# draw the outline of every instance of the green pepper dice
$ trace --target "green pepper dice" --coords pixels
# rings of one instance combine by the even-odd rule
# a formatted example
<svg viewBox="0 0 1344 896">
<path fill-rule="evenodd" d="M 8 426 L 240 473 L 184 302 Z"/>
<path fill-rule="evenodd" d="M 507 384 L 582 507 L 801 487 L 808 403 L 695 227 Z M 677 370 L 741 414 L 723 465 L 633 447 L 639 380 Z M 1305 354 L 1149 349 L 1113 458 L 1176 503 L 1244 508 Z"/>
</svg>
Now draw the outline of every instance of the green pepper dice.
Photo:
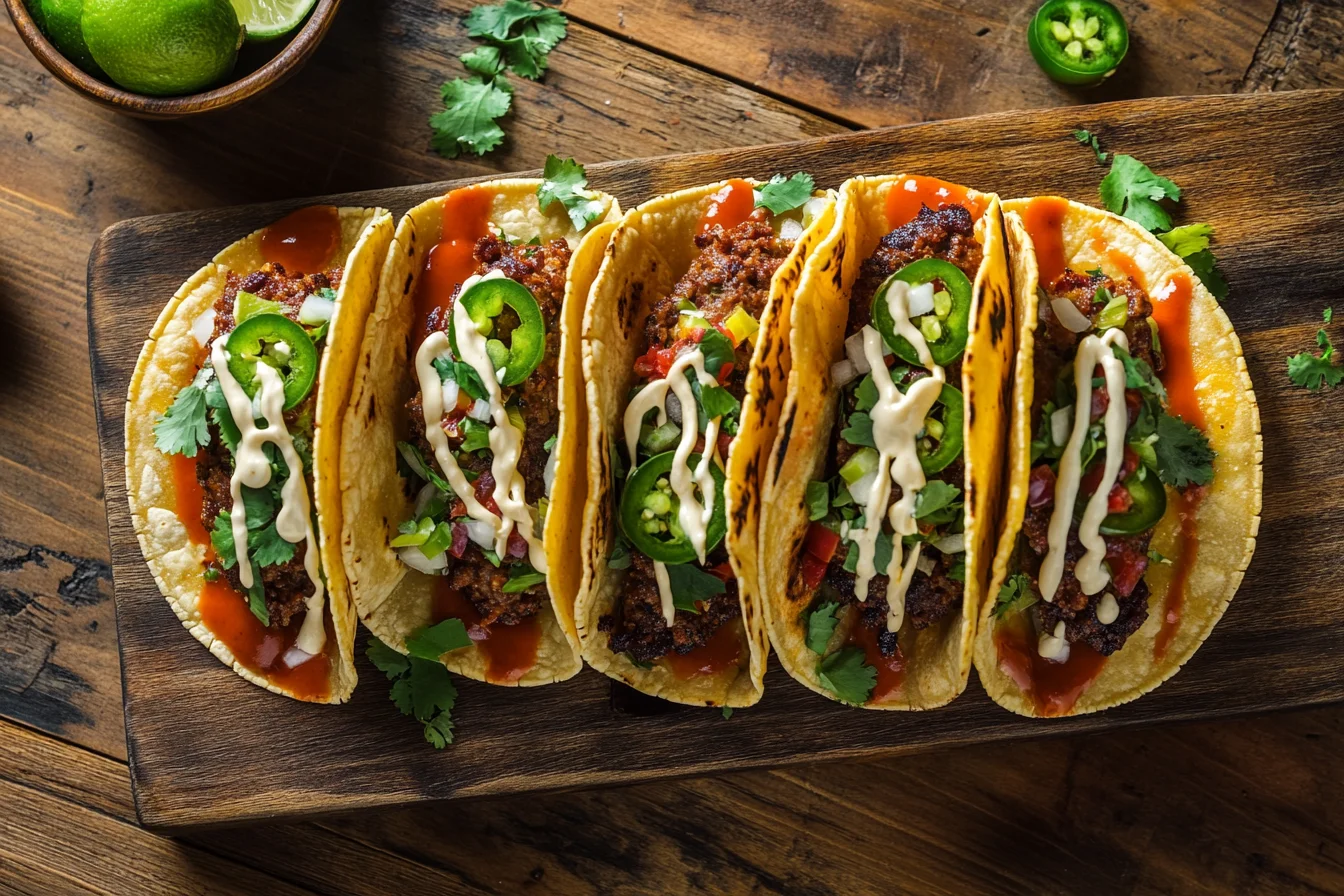
<svg viewBox="0 0 1344 896">
<path fill-rule="evenodd" d="M 1093 86 L 1110 76 L 1126 55 L 1129 43 L 1128 31 L 1121 13 L 1107 0 L 1047 0 L 1037 11 L 1028 27 L 1028 42 L 1032 55 L 1045 73 L 1054 81 L 1075 86 Z"/>
<path fill-rule="evenodd" d="M 488 336 L 494 331 L 494 322 L 506 306 L 515 312 L 519 324 L 512 330 L 508 347 L 497 339 L 487 339 L 487 354 L 495 370 L 505 370 L 499 385 L 512 386 L 522 383 L 541 362 L 545 349 L 546 327 L 536 300 L 526 287 L 508 278 L 481 279 L 457 297 L 483 336 Z M 455 357 L 462 358 L 455 335 L 455 324 L 450 316 L 449 337 Z"/>
<path fill-rule="evenodd" d="M 241 323 L 229 334 L 226 344 L 229 354 L 229 370 L 250 397 L 254 397 L 259 387 L 256 375 L 256 364 L 268 363 L 279 371 L 283 379 L 286 411 L 297 406 L 310 392 L 317 376 L 319 357 L 316 347 L 303 327 L 281 314 L 266 312 L 252 315 Z"/>
<path fill-rule="evenodd" d="M 670 473 L 675 456 L 674 450 L 651 457 L 632 472 L 625 484 L 621 498 L 620 517 L 622 528 L 635 548 L 653 560 L 671 564 L 689 563 L 698 560 L 694 547 L 681 529 L 678 520 L 679 502 L 670 485 Z M 710 470 L 715 483 L 714 510 L 706 535 L 706 553 L 716 547 L 726 535 L 726 520 L 723 495 L 725 476 L 718 464 L 711 463 Z M 700 463 L 701 456 L 693 453 L 686 462 L 692 469 Z"/>
<path fill-rule="evenodd" d="M 953 363 L 964 351 L 968 336 L 970 310 L 972 299 L 972 284 L 964 273 L 952 263 L 937 258 L 926 258 L 911 263 L 890 276 L 875 292 L 871 314 L 873 322 L 892 351 L 907 364 L 918 365 L 922 363 L 912 344 L 895 332 L 895 326 L 886 297 L 887 291 L 895 281 L 903 281 L 913 286 L 933 282 L 940 283 L 951 301 L 935 299 L 935 311 L 916 319 L 928 345 L 934 363 L 943 366 Z M 942 316 L 936 312 L 940 304 L 948 310 Z"/>
</svg>

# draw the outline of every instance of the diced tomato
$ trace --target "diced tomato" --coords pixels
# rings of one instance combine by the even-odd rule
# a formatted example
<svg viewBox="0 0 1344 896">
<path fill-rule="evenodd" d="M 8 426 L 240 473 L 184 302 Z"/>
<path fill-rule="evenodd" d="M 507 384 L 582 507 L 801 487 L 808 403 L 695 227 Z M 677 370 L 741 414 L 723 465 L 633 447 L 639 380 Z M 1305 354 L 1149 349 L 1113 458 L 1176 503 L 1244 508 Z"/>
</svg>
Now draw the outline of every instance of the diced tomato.
<svg viewBox="0 0 1344 896">
<path fill-rule="evenodd" d="M 715 377 L 721 382 L 725 380 L 732 372 L 734 368 L 734 363 L 731 361 L 726 361 L 721 366 Z"/>
<path fill-rule="evenodd" d="M 527 540 L 515 529 L 510 530 L 506 552 L 507 556 L 520 559 L 528 556 L 529 550 L 529 546 Z"/>
<path fill-rule="evenodd" d="M 1107 538 L 1106 560 L 1111 573 L 1112 587 L 1119 597 L 1129 597 L 1146 571 L 1149 561 L 1146 551 L 1138 550 L 1138 543 L 1136 539 L 1122 538 Z"/>
<path fill-rule="evenodd" d="M 1028 506 L 1034 509 L 1050 506 L 1053 502 L 1056 477 L 1048 465 L 1042 464 L 1032 469 L 1029 482 Z"/>
<path fill-rule="evenodd" d="M 462 420 L 466 417 L 465 411 L 459 408 L 448 412 L 443 419 L 442 423 L 442 427 L 446 434 L 452 439 L 460 439 L 463 435 L 458 431 Z"/>
<path fill-rule="evenodd" d="M 693 343 L 692 338 L 678 340 L 666 348 L 651 346 L 648 351 L 634 361 L 634 370 L 637 375 L 648 380 L 665 378 L 674 362 L 684 347 Z"/>
<path fill-rule="evenodd" d="M 702 327 L 695 327 L 690 332 L 690 341 L 695 344 L 698 344 L 702 342 L 706 333 L 706 329 Z"/>
<path fill-rule="evenodd" d="M 1142 397 L 1138 391 L 1130 389 L 1125 391 L 1125 398 L 1127 410 L 1127 425 L 1132 425 L 1137 418 L 1140 409 L 1142 405 Z"/>
<path fill-rule="evenodd" d="M 493 492 L 495 485 L 495 481 L 491 472 L 487 471 L 480 474 L 474 484 L 474 493 L 478 502 L 493 514 L 501 516 L 498 506 L 493 497 Z"/>
<path fill-rule="evenodd" d="M 806 552 L 802 557 L 801 568 L 801 573 L 804 583 L 808 589 L 816 589 L 821 583 L 824 578 L 828 564 Z"/>
<path fill-rule="evenodd" d="M 734 573 L 730 562 L 726 561 L 712 567 L 708 567 L 706 571 L 726 583 L 732 581 L 734 577 Z"/>
<path fill-rule="evenodd" d="M 1099 487 L 1104 471 L 1104 454 L 1099 453 L 1094 459 L 1092 464 L 1083 476 L 1080 483 L 1081 493 L 1087 496 L 1094 494 Z M 1114 488 L 1124 489 L 1121 483 L 1137 470 L 1140 462 L 1138 455 L 1126 445 L 1123 456 L 1122 464 L 1117 476 L 1117 480 Z M 1118 499 L 1113 489 L 1109 499 L 1113 506 Z M 1124 509 L 1128 509 L 1132 502 L 1131 497 Z M 1129 492 L 1125 490 L 1127 498 Z"/>
<path fill-rule="evenodd" d="M 1127 511 L 1133 506 L 1133 498 L 1127 488 L 1118 481 L 1113 487 L 1108 497 L 1108 513 L 1122 513 Z"/>
<path fill-rule="evenodd" d="M 1094 459 L 1092 464 L 1080 479 L 1080 491 L 1082 495 L 1089 496 L 1095 493 L 1100 484 L 1104 471 L 1104 456 L 1099 454 Z"/>
<path fill-rule="evenodd" d="M 720 432 L 717 439 L 718 451 L 720 458 L 727 458 L 733 440 L 733 436 Z"/>
<path fill-rule="evenodd" d="M 824 562 L 829 562 L 833 556 L 840 542 L 840 536 L 825 526 L 817 522 L 813 522 L 809 527 L 804 543 L 806 553 Z"/>
<path fill-rule="evenodd" d="M 1109 394 L 1105 388 L 1093 388 L 1091 395 L 1091 420 L 1096 421 L 1102 418 L 1105 414 L 1109 406 Z"/>
<path fill-rule="evenodd" d="M 1140 462 L 1139 457 L 1130 447 L 1126 446 L 1124 452 L 1122 465 L 1118 475 L 1118 481 L 1123 481 L 1133 474 L 1138 469 Z"/>
<path fill-rule="evenodd" d="M 450 549 L 450 553 L 456 558 L 461 558 L 465 551 L 468 541 L 468 533 L 465 524 L 458 522 L 454 522 L 451 527 L 452 539 Z"/>
<path fill-rule="evenodd" d="M 449 509 L 448 515 L 449 519 L 457 519 L 468 515 L 466 504 L 459 498 L 455 498 Z"/>
</svg>

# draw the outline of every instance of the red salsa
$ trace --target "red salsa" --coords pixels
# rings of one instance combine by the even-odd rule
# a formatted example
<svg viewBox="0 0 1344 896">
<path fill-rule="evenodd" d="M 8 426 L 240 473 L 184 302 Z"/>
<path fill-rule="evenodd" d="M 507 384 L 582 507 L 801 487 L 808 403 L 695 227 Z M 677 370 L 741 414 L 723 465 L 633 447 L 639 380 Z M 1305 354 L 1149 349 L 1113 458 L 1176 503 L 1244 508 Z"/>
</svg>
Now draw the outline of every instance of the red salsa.
<svg viewBox="0 0 1344 896">
<path fill-rule="evenodd" d="M 334 206 L 312 206 L 299 209 L 267 227 L 261 236 L 261 252 L 265 261 L 282 265 L 288 274 L 306 273 L 311 274 L 324 270 L 340 245 L 341 231 L 339 212 Z"/>
<path fill-rule="evenodd" d="M 535 666 L 541 635 L 540 618 L 535 613 L 511 625 L 481 625 L 482 616 L 465 596 L 449 584 L 447 578 L 439 577 L 434 582 L 432 613 L 435 624 L 449 618 L 462 619 L 468 634 L 486 661 L 486 681 L 499 684 L 516 682 Z"/>
<path fill-rule="evenodd" d="M 429 316 L 437 309 L 445 309 L 456 289 L 476 271 L 477 262 L 473 254 L 477 240 L 489 234 L 488 224 L 494 193 L 482 187 L 467 187 L 450 192 L 443 199 L 441 239 L 427 253 L 416 293 L 417 343 L 430 333 Z"/>
</svg>

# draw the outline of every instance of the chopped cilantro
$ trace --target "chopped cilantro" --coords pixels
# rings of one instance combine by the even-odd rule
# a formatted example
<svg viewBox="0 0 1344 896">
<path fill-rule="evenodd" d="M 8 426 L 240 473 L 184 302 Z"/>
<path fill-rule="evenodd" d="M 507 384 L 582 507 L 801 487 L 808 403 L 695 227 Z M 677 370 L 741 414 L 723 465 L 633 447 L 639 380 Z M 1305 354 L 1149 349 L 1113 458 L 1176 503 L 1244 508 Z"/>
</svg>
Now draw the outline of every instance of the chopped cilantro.
<svg viewBox="0 0 1344 896">
<path fill-rule="evenodd" d="M 1094 153 L 1098 164 L 1104 166 L 1110 153 L 1104 152 L 1101 150 L 1098 137 L 1091 132 L 1085 129 L 1077 129 L 1072 132 L 1072 136 L 1081 144 L 1089 146 Z"/>
<path fill-rule="evenodd" d="M 841 430 L 840 437 L 849 444 L 864 447 L 877 448 L 873 434 L 871 417 L 867 412 L 857 411 L 850 415 L 847 426 Z"/>
<path fill-rule="evenodd" d="M 1168 231 L 1172 224 L 1170 214 L 1158 202 L 1164 199 L 1179 201 L 1181 193 L 1179 187 L 1169 179 L 1157 175 L 1143 163 L 1128 154 L 1115 154 L 1111 169 L 1100 183 L 1100 196 L 1106 208 L 1134 221 L 1150 231 Z"/>
<path fill-rule="evenodd" d="M 501 589 L 503 593 L 519 593 L 546 581 L 546 575 L 537 571 L 531 566 L 525 563 L 513 564 L 509 569 L 509 579 Z"/>
<path fill-rule="evenodd" d="M 1334 347 L 1325 329 L 1321 328 L 1317 333 L 1317 343 L 1322 352 L 1318 355 L 1304 351 L 1287 359 L 1287 367 L 1290 380 L 1296 385 L 1315 391 L 1327 385 L 1332 389 L 1344 382 L 1344 368 L 1333 361 Z M 1332 320 L 1332 308 L 1326 308 L 1323 313 L 1323 320 L 1328 325 Z"/>
<path fill-rule="evenodd" d="M 1154 446 L 1159 476 L 1164 483 L 1183 489 L 1191 484 L 1205 485 L 1212 481 L 1213 475 L 1212 463 L 1215 455 L 1205 435 L 1198 429 L 1178 417 L 1163 413 L 1157 420 L 1157 431 L 1158 439 Z"/>
<path fill-rule="evenodd" d="M 1147 554 L 1150 561 L 1156 563 L 1169 564 L 1170 560 L 1158 550 L 1150 548 Z"/>
<path fill-rule="evenodd" d="M 958 499 L 961 495 L 961 490 L 957 487 L 941 480 L 931 480 L 917 493 L 913 517 L 918 520 L 932 519 L 939 511 L 954 508 L 959 504 Z"/>
<path fill-rule="evenodd" d="M 851 647 L 833 653 L 819 662 L 817 671 L 821 684 L 846 703 L 861 705 L 867 701 L 876 683 L 876 669 L 866 664 L 863 649 Z"/>
<path fill-rule="evenodd" d="M 461 390 L 473 399 L 482 400 L 488 399 L 489 394 L 477 371 L 470 365 L 464 362 L 456 361 L 443 357 L 438 357 L 433 360 L 432 364 L 440 375 L 441 381 L 446 382 L 456 382 Z"/>
<path fill-rule="evenodd" d="M 956 581 L 965 582 L 965 553 L 958 555 L 957 559 L 948 570 L 946 574 L 948 579 Z"/>
<path fill-rule="evenodd" d="M 270 623 L 269 610 L 265 601 L 264 588 L 259 577 L 255 577 L 252 585 L 247 591 L 250 612 L 265 626 L 269 627 Z"/>
<path fill-rule="evenodd" d="M 798 172 L 787 178 L 781 174 L 776 174 L 766 183 L 757 188 L 758 197 L 754 206 L 767 208 L 771 213 L 777 215 L 802 206 L 811 196 L 815 187 L 814 179 L 809 173 Z"/>
<path fill-rule="evenodd" d="M 193 459 L 199 446 L 209 445 L 210 437 L 206 421 L 206 403 L 204 389 L 192 384 L 179 391 L 172 404 L 154 427 L 156 446 L 163 454 L 180 454 Z"/>
<path fill-rule="evenodd" d="M 459 431 L 464 435 L 459 449 L 464 452 L 471 452 L 490 448 L 489 436 L 490 426 L 470 418 L 465 418 L 459 422 Z"/>
<path fill-rule="evenodd" d="M 457 694 L 447 669 L 438 662 L 413 656 L 407 657 L 388 647 L 376 638 L 370 638 L 366 653 L 370 661 L 392 681 L 391 699 L 403 714 L 416 718 L 424 727 L 425 740 L 438 750 L 453 741 L 451 714 Z"/>
<path fill-rule="evenodd" d="M 740 409 L 740 403 L 728 390 L 720 386 L 706 386 L 700 388 L 698 397 L 703 415 L 706 419 L 702 423 L 702 428 L 711 420 L 715 418 L 727 418 L 737 414 Z M 693 386 L 698 385 L 696 381 L 692 380 Z"/>
<path fill-rule="evenodd" d="M 543 444 L 543 449 L 548 452 L 553 450 L 557 442 L 558 436 L 556 435 L 551 435 Z"/>
<path fill-rule="evenodd" d="M 629 568 L 631 562 L 630 543 L 623 533 L 618 532 L 614 541 L 611 553 L 608 558 L 607 565 L 609 569 L 618 570 Z"/>
<path fill-rule="evenodd" d="M 487 45 L 478 47 L 459 57 L 459 61 L 470 71 L 488 80 L 493 78 L 502 72 L 505 66 L 499 47 Z"/>
<path fill-rule="evenodd" d="M 452 491 L 451 487 L 433 467 L 429 465 L 417 447 L 409 442 L 399 441 L 396 446 L 403 461 L 415 475 L 428 482 L 434 483 L 441 492 L 448 493 Z"/>
<path fill-rule="evenodd" d="M 1170 249 L 1187 263 L 1214 297 L 1222 301 L 1228 295 L 1228 286 L 1209 247 L 1213 231 L 1211 225 L 1198 223 L 1178 227 L 1166 233 L 1158 234 L 1158 238 Z"/>
<path fill-rule="evenodd" d="M 718 379 L 723 379 L 723 366 L 734 363 L 735 358 L 734 349 L 729 339 L 718 330 L 710 328 L 706 330 L 699 344 L 700 349 L 704 357 L 704 364 L 706 372 Z"/>
<path fill-rule="evenodd" d="M 563 159 L 554 155 L 548 155 L 545 164 L 542 183 L 537 189 L 538 203 L 543 210 L 558 202 L 566 209 L 571 222 L 576 229 L 584 230 L 603 212 L 603 204 L 587 190 L 587 179 L 584 167 L 572 159 Z"/>
<path fill-rule="evenodd" d="M 696 601 L 707 601 L 716 596 L 726 592 L 726 585 L 721 579 L 702 570 L 693 564 L 671 564 L 666 567 L 674 605 L 678 609 L 697 614 L 701 612 Z"/>
<path fill-rule="evenodd" d="M 806 639 L 807 646 L 814 654 L 823 655 L 833 633 L 838 621 L 835 614 L 839 607 L 838 603 L 832 601 L 821 604 L 808 614 L 808 627 Z"/>
<path fill-rule="evenodd" d="M 405 645 L 410 656 L 437 662 L 443 654 L 472 644 L 461 619 L 450 618 L 433 625 L 422 626 L 414 630 L 405 640 Z"/>
<path fill-rule="evenodd" d="M 208 567 L 204 569 L 203 577 L 208 582 L 212 582 L 216 581 L 220 578 L 220 574 L 219 570 L 213 567 Z"/>
<path fill-rule="evenodd" d="M 722 718 L 725 720 L 731 719 L 734 711 L 733 707 L 729 706 L 723 706 L 721 712 Z"/>
<path fill-rule="evenodd" d="M 295 556 L 295 546 L 280 536 L 273 522 L 264 527 L 249 532 L 248 539 L 249 554 L 256 565 L 264 567 L 288 563 Z"/>
<path fill-rule="evenodd" d="M 807 484 L 805 499 L 809 514 L 809 520 L 814 521 L 822 519 L 827 516 L 830 507 L 829 492 L 829 485 L 824 481 L 811 481 Z"/>
<path fill-rule="evenodd" d="M 861 411 L 869 411 L 874 407 L 880 397 L 873 377 L 870 372 L 864 376 L 857 387 L 855 392 L 856 410 Z M 892 380 L 898 382 L 905 375 L 894 370 L 891 372 Z"/>
<path fill-rule="evenodd" d="M 1030 579 L 1024 573 L 1015 573 L 1006 580 L 1001 587 L 996 597 L 992 615 L 998 618 L 1011 611 L 1019 611 L 1024 610 L 1037 602 L 1038 598 L 1031 585 Z"/>
<path fill-rule="evenodd" d="M 1167 394 L 1164 386 L 1156 376 L 1147 362 L 1131 355 L 1123 349 L 1115 346 L 1112 351 L 1124 364 L 1126 376 L 1126 388 L 1138 390 L 1141 394 L 1157 399 L 1160 403 L 1166 401 Z"/>
</svg>

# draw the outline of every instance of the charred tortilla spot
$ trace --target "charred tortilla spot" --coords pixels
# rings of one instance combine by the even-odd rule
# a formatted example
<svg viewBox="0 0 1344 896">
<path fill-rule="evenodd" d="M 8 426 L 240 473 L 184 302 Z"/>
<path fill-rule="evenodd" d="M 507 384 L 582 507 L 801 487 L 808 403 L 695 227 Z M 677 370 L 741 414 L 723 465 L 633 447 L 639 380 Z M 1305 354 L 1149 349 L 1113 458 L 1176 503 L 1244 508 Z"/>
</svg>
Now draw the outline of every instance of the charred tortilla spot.
<svg viewBox="0 0 1344 896">
<path fill-rule="evenodd" d="M 367 412 L 368 418 L 371 423 L 376 419 L 375 397 L 371 395 L 369 401 L 368 411 Z"/>
<path fill-rule="evenodd" d="M 403 289 L 403 295 L 408 295 L 411 289 L 414 277 L 414 272 L 408 272 Z"/>
<path fill-rule="evenodd" d="M 1003 340 L 1007 322 L 1007 303 L 1006 298 L 1001 289 L 996 285 L 991 294 L 991 302 L 989 310 L 989 319 L 991 344 L 996 346 Z"/>
<path fill-rule="evenodd" d="M 780 437 L 775 460 L 776 466 L 775 483 L 777 483 L 783 468 L 783 463 L 787 454 L 797 410 L 796 405 L 791 408 L 788 416 L 780 428 Z"/>
</svg>

